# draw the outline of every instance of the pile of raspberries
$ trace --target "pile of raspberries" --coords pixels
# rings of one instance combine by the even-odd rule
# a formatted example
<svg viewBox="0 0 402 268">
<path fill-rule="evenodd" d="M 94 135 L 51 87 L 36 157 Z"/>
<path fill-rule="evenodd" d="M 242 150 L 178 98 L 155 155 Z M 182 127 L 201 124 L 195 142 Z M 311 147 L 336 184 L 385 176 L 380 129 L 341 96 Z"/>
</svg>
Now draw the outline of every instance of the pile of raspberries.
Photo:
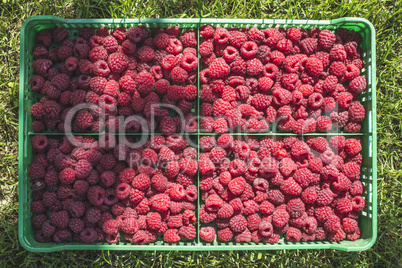
<svg viewBox="0 0 402 268">
<path fill-rule="evenodd" d="M 95 30 L 89 27 L 83 28 L 79 31 L 79 37 L 74 40 L 69 37 L 69 32 L 63 28 L 56 28 L 52 30 L 41 30 L 36 37 L 36 44 L 32 52 L 34 59 L 32 65 L 34 73 L 30 80 L 31 90 L 41 94 L 40 101 L 32 106 L 31 111 L 33 118 L 33 132 L 40 133 L 49 130 L 55 130 L 61 133 L 70 132 L 78 133 L 89 132 L 99 133 L 104 131 L 133 133 L 138 132 L 154 132 L 158 130 L 164 135 L 171 135 L 181 131 L 194 132 L 198 129 L 193 111 L 193 103 L 199 93 L 196 86 L 198 61 L 196 31 L 192 29 L 182 30 L 177 26 L 164 28 L 153 28 L 151 31 L 144 26 L 126 28 L 118 27 L 111 31 L 105 27 Z M 169 117 L 169 107 L 176 107 L 176 116 Z M 150 120 L 153 115 L 156 120 Z M 126 118 L 134 115 L 138 117 Z M 78 104 L 84 104 L 78 108 Z"/>
<path fill-rule="evenodd" d="M 364 187 L 360 180 L 360 170 L 362 162 L 361 143 L 359 139 L 340 136 L 333 136 L 327 140 L 323 137 L 308 137 L 304 140 L 293 136 L 283 138 L 264 137 L 259 140 L 250 136 L 244 139 L 238 136 L 224 134 L 219 137 L 203 136 L 200 140 L 199 145 L 202 152 L 199 157 L 199 170 L 201 175 L 199 186 L 203 202 L 199 210 L 199 219 L 202 225 L 199 231 L 200 238 L 206 242 L 214 242 L 217 235 L 217 241 L 228 242 L 234 238 L 235 242 L 275 243 L 280 240 L 280 233 L 288 242 L 310 241 L 327 239 L 336 242 L 346 239 L 354 241 L 360 237 L 361 231 L 358 225 L 359 213 L 365 209 Z M 210 224 L 216 224 L 217 232 Z"/>
<path fill-rule="evenodd" d="M 336 34 L 330 31 L 313 28 L 309 30 L 294 27 L 258 29 L 259 28 L 229 29 L 207 25 L 202 25 L 200 33 L 202 40 L 198 49 L 204 67 L 199 74 L 202 85 L 200 92 L 201 107 L 199 114 L 203 117 L 200 122 L 200 130 L 204 132 L 215 132 L 221 134 L 229 131 L 254 133 L 259 132 L 266 132 L 273 127 L 278 130 L 300 134 L 315 132 L 328 132 L 340 128 L 347 132 L 353 133 L 360 132 L 362 126 L 361 122 L 365 117 L 365 109 L 359 100 L 359 95 L 367 89 L 366 77 L 359 75 L 363 67 L 362 52 L 359 46 L 362 42 L 362 37 L 357 32 L 341 28 Z"/>
<path fill-rule="evenodd" d="M 153 136 L 144 145 L 131 150 L 126 145 L 110 146 L 116 142 L 113 135 L 104 135 L 98 140 L 91 136 L 75 136 L 73 142 L 66 137 L 59 138 L 37 135 L 32 138 L 31 143 L 34 157 L 28 171 L 28 176 L 32 180 L 31 197 L 32 226 L 35 231 L 35 239 L 39 242 L 65 242 L 74 241 L 84 243 L 103 241 L 110 243 L 117 243 L 123 234 L 125 240 L 135 244 L 146 244 L 154 242 L 161 236 L 160 240 L 170 243 L 194 240 L 197 233 L 194 224 L 197 219 L 195 212 L 198 195 L 194 177 L 198 170 L 197 149 L 189 146 L 189 142 L 182 136 L 176 135 L 166 136 Z M 100 146 L 101 142 L 107 146 Z"/>
</svg>

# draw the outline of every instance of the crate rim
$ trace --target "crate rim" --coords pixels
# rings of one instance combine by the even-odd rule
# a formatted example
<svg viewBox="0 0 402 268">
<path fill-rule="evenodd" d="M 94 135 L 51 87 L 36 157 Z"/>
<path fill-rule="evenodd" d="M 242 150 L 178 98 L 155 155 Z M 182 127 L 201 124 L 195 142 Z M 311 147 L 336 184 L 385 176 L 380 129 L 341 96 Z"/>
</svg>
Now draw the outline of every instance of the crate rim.
<svg viewBox="0 0 402 268">
<path fill-rule="evenodd" d="M 30 23 L 36 21 L 52 21 L 63 24 L 73 23 L 78 24 L 92 23 L 105 24 L 124 23 L 128 24 L 135 23 L 153 23 L 157 24 L 192 23 L 198 25 L 211 23 L 220 24 L 258 24 L 301 25 L 329 25 L 345 23 L 362 23 L 369 29 L 371 36 L 370 44 L 371 48 L 371 80 L 372 86 L 371 90 L 372 118 L 371 122 L 372 126 L 372 139 L 371 143 L 372 155 L 372 190 L 373 194 L 372 207 L 372 237 L 362 246 L 351 246 L 346 248 L 337 243 L 330 242 L 326 244 L 316 243 L 300 244 L 287 242 L 283 245 L 247 244 L 237 244 L 235 248 L 231 248 L 231 245 L 218 246 L 210 246 L 194 242 L 195 246 L 177 245 L 153 245 L 152 249 L 148 247 L 133 245 L 124 248 L 119 247 L 113 248 L 113 245 L 81 244 L 64 244 L 60 245 L 56 244 L 46 248 L 38 248 L 30 246 L 25 239 L 22 226 L 24 220 L 21 211 L 23 211 L 23 179 L 24 179 L 22 158 L 24 135 L 26 134 L 20 124 L 19 129 L 18 137 L 19 145 L 19 162 L 18 166 L 19 174 L 19 214 L 18 233 L 19 241 L 26 250 L 33 252 L 51 252 L 63 250 L 117 250 L 166 251 L 178 250 L 187 251 L 205 251 L 248 250 L 315 249 L 333 249 L 345 251 L 363 251 L 372 247 L 376 241 L 377 235 L 377 193 L 377 176 L 377 161 L 376 96 L 376 32 L 372 23 L 365 18 L 353 17 L 345 17 L 329 20 L 310 20 L 288 19 L 225 19 L 179 18 L 164 18 L 152 19 L 144 18 L 126 19 L 122 18 L 104 19 L 65 19 L 57 16 L 49 15 L 41 15 L 37 16 L 33 16 L 24 21 L 21 27 L 21 33 L 25 32 Z M 23 117 L 24 107 L 23 103 L 24 91 L 24 65 L 20 63 L 25 63 L 25 35 L 21 34 L 20 38 L 20 49 L 19 118 L 19 122 L 23 122 Z M 318 244 L 321 248 L 316 248 Z"/>
</svg>

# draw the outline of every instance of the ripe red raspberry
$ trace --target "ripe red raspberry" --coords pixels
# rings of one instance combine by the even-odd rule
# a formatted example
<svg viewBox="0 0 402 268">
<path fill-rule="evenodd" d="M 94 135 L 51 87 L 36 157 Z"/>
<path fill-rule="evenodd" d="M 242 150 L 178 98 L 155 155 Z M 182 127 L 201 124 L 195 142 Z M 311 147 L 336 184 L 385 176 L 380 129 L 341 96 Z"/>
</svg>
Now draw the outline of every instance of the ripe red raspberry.
<svg viewBox="0 0 402 268">
<path fill-rule="evenodd" d="M 273 213 L 275 209 L 275 206 L 271 203 L 268 201 L 263 201 L 260 205 L 260 212 L 265 215 L 269 215 Z"/>
<path fill-rule="evenodd" d="M 215 166 L 213 162 L 208 158 L 203 158 L 205 159 L 200 159 L 198 163 L 199 167 L 199 172 L 200 170 L 201 174 L 208 174 L 213 172 L 214 170 L 215 172 Z"/>
<path fill-rule="evenodd" d="M 133 178 L 132 184 L 133 188 L 143 191 L 147 189 L 150 185 L 150 179 L 148 175 L 144 174 L 140 174 Z"/>
<path fill-rule="evenodd" d="M 209 227 L 209 226 L 207 227 L 201 227 L 199 231 L 200 238 L 204 241 L 210 243 L 214 241 L 215 239 L 215 229 L 213 227 Z"/>
<path fill-rule="evenodd" d="M 155 50 L 148 46 L 142 46 L 138 51 L 138 58 L 143 62 L 147 62 L 151 61 L 154 58 L 155 54 Z"/>
<path fill-rule="evenodd" d="M 291 41 L 296 43 L 297 42 L 302 38 L 302 34 L 299 28 L 293 27 L 291 27 L 286 30 L 287 38 L 291 40 Z"/>
<path fill-rule="evenodd" d="M 233 73 L 241 75 L 245 75 L 246 74 L 246 70 L 247 66 L 246 61 L 244 60 L 240 57 L 239 57 L 234 60 L 234 61 L 230 63 L 230 69 Z"/>
<path fill-rule="evenodd" d="M 336 195 L 329 189 L 323 189 L 317 193 L 317 199 L 316 201 L 318 205 L 327 205 L 331 204 L 331 203 Z"/>
<path fill-rule="evenodd" d="M 181 83 L 186 82 L 184 81 L 188 78 L 188 74 L 187 71 L 180 67 L 174 67 L 171 72 L 171 78 L 174 83 Z"/>
<path fill-rule="evenodd" d="M 358 224 L 356 220 L 345 217 L 345 218 L 342 219 L 342 227 L 345 232 L 349 234 L 356 232 L 359 227 L 358 228 Z"/>
<path fill-rule="evenodd" d="M 304 232 L 310 235 L 315 233 L 317 229 L 318 223 L 315 217 L 309 216 L 311 217 L 308 217 L 304 220 L 302 228 Z"/>
<path fill-rule="evenodd" d="M 347 56 L 347 54 L 343 45 L 339 44 L 332 46 L 330 53 L 330 59 L 333 61 L 342 61 L 346 60 Z"/>
<path fill-rule="evenodd" d="M 310 188 L 306 188 L 302 193 L 301 197 L 304 203 L 308 204 L 312 204 L 316 201 L 317 197 L 317 193 L 315 188 L 313 187 L 308 187 Z"/>
<path fill-rule="evenodd" d="M 349 122 L 344 128 L 344 131 L 350 133 L 355 133 L 360 132 L 361 128 L 362 128 L 362 124 L 359 122 L 354 122 L 353 121 Z"/>
<path fill-rule="evenodd" d="M 117 52 L 109 55 L 108 60 L 108 65 L 110 69 L 112 72 L 121 73 L 126 68 L 128 64 L 128 60 L 126 55 L 122 53 Z"/>
<path fill-rule="evenodd" d="M 297 218 L 301 216 L 305 211 L 305 206 L 303 202 L 300 198 L 293 198 L 289 200 L 287 204 L 286 209 L 290 216 L 290 217 L 295 218 Z"/>
<path fill-rule="evenodd" d="M 344 63 L 343 62 L 335 61 L 331 63 L 331 65 L 329 70 L 330 74 L 338 77 L 342 77 L 345 73 L 346 71 L 346 67 Z"/>
<path fill-rule="evenodd" d="M 351 201 L 352 201 L 352 204 L 353 210 L 359 212 L 364 210 L 365 208 L 365 203 L 366 205 L 365 199 L 364 199 L 360 196 L 357 196 L 353 197 Z"/>
<path fill-rule="evenodd" d="M 108 53 L 112 53 L 117 51 L 118 49 L 118 43 L 116 39 L 112 36 L 108 36 L 103 39 L 103 46 L 107 51 Z"/>
<path fill-rule="evenodd" d="M 353 156 L 359 153 L 362 149 L 361 143 L 357 140 L 353 138 L 349 138 L 351 139 L 347 139 L 345 143 L 345 149 L 346 153 L 350 156 Z"/>
<path fill-rule="evenodd" d="M 317 118 L 317 130 L 320 132 L 326 132 L 330 131 L 332 127 L 332 123 L 331 119 L 327 116 L 321 116 Z"/>
<path fill-rule="evenodd" d="M 333 214 L 331 207 L 327 206 L 321 206 L 316 208 L 315 209 L 315 213 L 314 211 L 315 216 L 318 221 L 323 223 L 326 222 L 329 217 L 329 216 Z"/>
<path fill-rule="evenodd" d="M 360 68 L 359 68 L 354 64 L 349 64 L 346 66 L 345 75 L 346 79 L 351 80 L 352 80 L 360 75 Z"/>
<path fill-rule="evenodd" d="M 360 238 L 361 232 L 361 230 L 358 226 L 356 230 L 356 231 L 352 233 L 348 234 L 347 235 L 347 239 L 352 240 L 350 241 L 355 241 Z"/>
<path fill-rule="evenodd" d="M 289 220 L 289 215 L 286 211 L 285 209 L 276 209 L 272 215 L 272 224 L 276 227 L 285 227 Z"/>
<path fill-rule="evenodd" d="M 234 31 L 236 32 L 232 32 L 230 35 L 229 41 L 231 45 L 239 49 L 246 41 L 247 43 L 247 37 L 245 33 L 238 31 Z M 252 41 L 251 38 L 250 41 Z"/>
<path fill-rule="evenodd" d="M 217 215 L 219 219 L 220 218 L 226 219 L 232 217 L 232 216 L 234 212 L 233 208 L 230 204 L 226 203 L 222 203 L 224 204 L 219 208 Z"/>
<path fill-rule="evenodd" d="M 361 181 L 354 181 L 350 187 L 349 192 L 350 194 L 354 196 L 361 195 L 364 193 L 364 187 Z"/>
<path fill-rule="evenodd" d="M 244 231 L 235 234 L 235 242 L 238 243 L 244 242 L 247 243 L 251 242 L 251 240 L 252 236 L 250 230 L 246 228 Z"/>
<path fill-rule="evenodd" d="M 272 91 L 273 98 L 273 102 L 277 105 L 279 106 L 283 106 L 288 104 L 291 102 L 292 98 L 292 93 L 289 91 L 285 89 L 281 88 L 277 88 Z"/>
<path fill-rule="evenodd" d="M 285 39 L 282 39 L 277 43 L 276 48 L 284 54 L 287 55 L 292 51 L 293 45 L 292 41 L 288 39 L 284 38 Z"/>
<path fill-rule="evenodd" d="M 228 42 L 230 36 L 229 31 L 222 27 L 218 27 L 215 31 L 214 36 L 214 41 L 218 44 L 223 44 Z"/>
<path fill-rule="evenodd" d="M 176 201 L 180 200 L 185 197 L 186 193 L 184 187 L 182 185 L 178 184 L 174 184 L 170 187 L 169 191 L 169 195 L 171 199 L 172 200 L 176 200 Z"/>
<path fill-rule="evenodd" d="M 246 42 L 241 46 L 240 51 L 241 56 L 245 59 L 250 59 L 254 58 L 257 53 L 258 49 L 258 45 L 255 42 L 249 41 L 247 42 Z"/>
<path fill-rule="evenodd" d="M 191 224 L 189 225 L 185 225 L 180 228 L 178 233 L 181 238 L 189 240 L 193 240 L 196 236 L 196 229 L 193 224 L 192 226 Z"/>
<path fill-rule="evenodd" d="M 158 33 L 153 39 L 153 43 L 157 48 L 161 49 L 165 49 L 169 44 L 169 35 L 168 35 L 165 33 Z"/>
<path fill-rule="evenodd" d="M 159 212 L 163 212 L 168 210 L 170 202 L 170 199 L 168 195 L 166 194 L 157 194 L 150 198 L 150 204 L 151 208 Z"/>
<path fill-rule="evenodd" d="M 173 135 L 176 131 L 176 125 L 175 121 L 171 118 L 167 116 L 165 117 L 163 117 L 161 121 L 159 126 L 160 130 L 163 135 Z"/>
<path fill-rule="evenodd" d="M 299 45 L 302 50 L 306 55 L 310 55 L 314 53 L 317 49 L 318 45 L 318 40 L 314 38 L 306 38 L 302 40 Z"/>
<path fill-rule="evenodd" d="M 222 134 L 228 131 L 228 125 L 227 121 L 223 118 L 220 118 L 216 119 L 213 125 L 214 130 L 219 134 Z"/>
<path fill-rule="evenodd" d="M 365 109 L 363 105 L 361 103 L 357 102 L 349 106 L 349 114 L 351 119 L 357 121 L 362 121 L 365 117 Z"/>
<path fill-rule="evenodd" d="M 255 94 L 251 100 L 251 105 L 258 110 L 263 111 L 261 110 L 266 110 L 271 103 L 272 99 L 272 97 L 271 96 L 258 93 L 259 94 Z"/>
<path fill-rule="evenodd" d="M 336 203 L 336 211 L 338 211 L 340 213 L 345 214 L 351 212 L 353 210 L 352 203 L 348 198 L 340 198 Z"/>
<path fill-rule="evenodd" d="M 159 213 L 155 212 L 149 212 L 146 216 L 146 220 L 148 228 L 155 230 L 159 230 L 159 227 L 160 229 L 162 223 L 161 220 L 161 216 Z"/>
<path fill-rule="evenodd" d="M 212 222 L 216 219 L 217 215 L 216 212 L 208 211 L 205 206 L 206 205 L 201 205 L 201 207 L 199 213 L 199 218 L 201 223 L 208 223 Z"/>
<path fill-rule="evenodd" d="M 230 227 L 233 232 L 240 232 L 244 231 L 247 227 L 247 220 L 241 215 L 237 215 L 231 218 L 229 223 Z"/>
<path fill-rule="evenodd" d="M 209 67 L 209 75 L 214 78 L 222 78 L 228 75 L 230 71 L 230 67 L 227 64 L 223 58 L 219 58 L 215 60 L 214 60 L 210 66 Z"/>
<path fill-rule="evenodd" d="M 194 47 L 197 45 L 197 41 L 195 33 L 195 31 L 191 29 L 187 30 L 180 35 L 180 40 L 184 46 L 189 47 Z"/>
<path fill-rule="evenodd" d="M 324 228 L 329 232 L 334 233 L 332 232 L 337 232 L 341 227 L 341 223 L 339 217 L 335 215 L 330 215 L 327 220 L 324 224 Z"/>
<path fill-rule="evenodd" d="M 232 106 L 231 106 L 229 102 L 225 101 L 222 99 L 218 99 L 213 105 L 213 112 L 215 117 L 223 116 L 227 110 L 230 110 Z"/>
<path fill-rule="evenodd" d="M 262 62 L 258 59 L 254 58 L 246 61 L 247 70 L 247 74 L 251 76 L 256 76 L 263 71 L 263 66 Z"/>
<path fill-rule="evenodd" d="M 329 30 L 322 30 L 319 35 L 318 38 L 319 43 L 321 47 L 325 49 L 329 49 L 332 47 L 336 40 L 336 37 L 334 33 L 333 33 Z"/>
<path fill-rule="evenodd" d="M 233 232 L 229 227 L 225 227 L 227 228 L 219 229 L 217 233 L 218 239 L 219 240 L 223 242 L 229 242 L 233 237 Z"/>
<path fill-rule="evenodd" d="M 299 242 L 302 236 L 300 229 L 294 227 L 290 227 L 286 233 L 286 240 L 290 242 Z"/>
</svg>

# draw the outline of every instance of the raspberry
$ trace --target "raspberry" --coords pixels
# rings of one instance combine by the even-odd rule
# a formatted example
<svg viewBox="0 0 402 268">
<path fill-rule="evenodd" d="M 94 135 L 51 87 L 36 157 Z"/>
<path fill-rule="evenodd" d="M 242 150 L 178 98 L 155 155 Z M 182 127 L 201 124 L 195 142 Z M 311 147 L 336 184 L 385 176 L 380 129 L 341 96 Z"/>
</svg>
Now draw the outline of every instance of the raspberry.
<svg viewBox="0 0 402 268">
<path fill-rule="evenodd" d="M 317 118 L 317 130 L 320 132 L 329 132 L 332 127 L 332 123 L 331 119 L 327 116 L 321 116 Z"/>
<path fill-rule="evenodd" d="M 282 39 L 277 43 L 276 47 L 277 49 L 286 55 L 288 55 L 291 51 L 293 47 L 292 41 L 288 39 Z"/>
<path fill-rule="evenodd" d="M 263 201 L 260 205 L 260 212 L 265 215 L 269 215 L 273 213 L 275 209 L 275 206 L 271 203 L 268 201 Z"/>
<path fill-rule="evenodd" d="M 360 68 L 359 68 L 354 64 L 349 64 L 346 66 L 345 75 L 346 79 L 351 80 L 355 79 L 356 78 L 360 75 Z"/>
<path fill-rule="evenodd" d="M 248 200 L 244 202 L 244 207 L 243 214 L 246 215 L 250 215 L 258 212 L 259 210 L 259 205 L 253 200 Z"/>
<path fill-rule="evenodd" d="M 103 203 L 105 195 L 105 190 L 99 186 L 94 186 L 88 189 L 87 196 L 88 200 L 91 204 L 95 206 L 99 206 Z"/>
<path fill-rule="evenodd" d="M 336 37 L 334 33 L 333 33 L 329 30 L 323 30 L 319 33 L 318 40 L 319 44 L 322 48 L 326 49 L 330 49 L 332 47 L 336 40 Z"/>
<path fill-rule="evenodd" d="M 178 233 L 181 238 L 189 240 L 193 240 L 196 236 L 196 227 L 195 229 L 194 225 L 185 225 L 180 228 Z"/>
<path fill-rule="evenodd" d="M 338 217 L 335 215 L 330 215 L 327 220 L 324 224 L 324 228 L 328 231 L 334 233 L 332 232 L 337 232 L 341 227 L 341 223 L 339 217 Z"/>
<path fill-rule="evenodd" d="M 351 201 L 352 203 L 353 210 L 359 212 L 364 210 L 365 206 L 365 199 L 364 199 L 360 196 L 356 196 L 354 197 L 353 197 Z"/>
<path fill-rule="evenodd" d="M 297 42 L 302 38 L 302 34 L 299 28 L 293 27 L 291 27 L 286 30 L 287 38 L 291 40 L 291 41 L 296 43 Z"/>
<path fill-rule="evenodd" d="M 162 222 L 161 221 L 161 215 L 159 213 L 155 212 L 149 212 L 146 216 L 146 220 L 148 228 L 155 230 L 158 230 L 161 226 Z"/>
<path fill-rule="evenodd" d="M 275 28 L 268 28 L 263 30 L 264 36 L 265 37 L 263 41 L 266 44 L 270 47 L 272 48 L 275 47 L 278 41 L 283 38 L 282 34 Z"/>
<path fill-rule="evenodd" d="M 212 25 L 202 25 L 200 29 L 200 35 L 205 38 L 210 38 L 214 36 L 215 29 L 214 28 Z"/>
<path fill-rule="evenodd" d="M 244 242 L 247 243 L 251 242 L 251 238 L 252 238 L 251 232 L 246 228 L 245 230 L 239 233 L 236 233 L 235 236 L 235 242 L 238 243 Z"/>
<path fill-rule="evenodd" d="M 73 53 L 75 57 L 77 57 L 79 59 L 84 59 L 88 58 L 89 54 L 89 52 L 91 49 L 89 45 L 88 44 L 84 44 L 76 43 L 73 49 Z"/>
<path fill-rule="evenodd" d="M 343 61 L 347 58 L 347 54 L 343 45 L 339 44 L 337 44 L 332 47 L 330 51 L 330 59 L 333 61 Z"/>
<path fill-rule="evenodd" d="M 204 241 L 210 243 L 214 241 L 215 239 L 215 229 L 213 227 L 209 227 L 209 226 L 207 227 L 201 227 L 199 231 L 200 238 Z"/>
<path fill-rule="evenodd" d="M 127 67 L 128 63 L 127 57 L 126 55 L 122 53 L 117 52 L 109 55 L 108 59 L 108 63 L 109 67 L 112 72 L 120 73 Z"/>
<path fill-rule="evenodd" d="M 52 61 L 45 59 L 37 59 L 33 61 L 32 66 L 33 69 L 35 73 L 43 77 L 47 77 L 47 73 L 52 64 Z"/>
<path fill-rule="evenodd" d="M 182 59 L 181 64 L 182 68 L 187 71 L 191 71 L 195 70 L 198 66 L 198 59 L 195 55 L 191 54 L 185 54 Z"/>
<path fill-rule="evenodd" d="M 354 181 L 350 187 L 349 192 L 350 194 L 354 196 L 361 195 L 362 195 L 364 191 L 364 187 L 362 183 L 363 182 L 358 181 Z"/>
<path fill-rule="evenodd" d="M 209 75 L 214 78 L 222 78 L 229 74 L 230 70 L 230 69 L 229 65 L 227 65 L 223 58 L 219 58 L 215 60 L 214 60 L 208 69 L 209 71 Z"/>
<path fill-rule="evenodd" d="M 315 215 L 316 219 L 320 222 L 326 222 L 330 215 L 334 214 L 333 213 L 332 209 L 328 206 L 321 206 L 316 208 L 315 209 Z"/>
<path fill-rule="evenodd" d="M 103 39 L 103 46 L 106 50 L 108 53 L 112 53 L 117 51 L 118 49 L 118 43 L 116 39 L 112 36 L 108 36 Z"/>
<path fill-rule="evenodd" d="M 314 38 L 305 38 L 299 44 L 302 50 L 306 55 L 310 55 L 314 53 L 317 49 L 318 45 L 318 40 Z"/>
<path fill-rule="evenodd" d="M 157 48 L 161 49 L 165 49 L 169 44 L 169 35 L 168 35 L 165 33 L 158 33 L 153 39 L 153 43 Z"/>
<path fill-rule="evenodd" d="M 250 59 L 254 58 L 257 53 L 258 49 L 257 43 L 250 41 L 243 43 L 240 49 L 240 53 L 243 58 L 246 59 Z"/>
<path fill-rule="evenodd" d="M 349 114 L 351 119 L 357 121 L 362 121 L 365 117 L 365 110 L 364 106 L 360 103 L 357 102 L 349 106 Z"/>
<path fill-rule="evenodd" d="M 276 227 L 283 227 L 288 223 L 289 219 L 289 215 L 286 211 L 285 209 L 276 209 L 272 215 L 272 224 Z"/>
<path fill-rule="evenodd" d="M 75 166 L 75 174 L 77 179 L 83 179 L 85 178 L 91 173 L 92 169 L 92 165 L 86 160 L 82 159 L 77 162 Z"/>
<path fill-rule="evenodd" d="M 223 44 L 228 42 L 230 37 L 230 35 L 228 31 L 225 28 L 219 27 L 215 30 L 214 37 L 214 41 L 218 44 Z"/>
<path fill-rule="evenodd" d="M 110 74 L 110 70 L 107 62 L 103 60 L 99 60 L 95 62 L 94 61 L 93 70 L 93 71 L 96 76 L 100 76 L 105 77 L 109 75 Z"/>
<path fill-rule="evenodd" d="M 231 218 L 229 223 L 230 227 L 233 232 L 243 232 L 247 227 L 247 221 L 242 215 L 238 215 Z"/>
<path fill-rule="evenodd" d="M 362 147 L 359 141 L 353 138 L 349 138 L 351 139 L 347 139 L 345 143 L 345 149 L 346 153 L 350 156 L 353 156 L 359 153 L 362 149 Z"/>
<path fill-rule="evenodd" d="M 170 201 L 170 199 L 168 195 L 164 194 L 155 194 L 150 200 L 150 204 L 151 208 L 159 212 L 167 211 L 169 207 Z"/>
<path fill-rule="evenodd" d="M 286 233 L 286 240 L 290 242 L 299 242 L 301 238 L 302 234 L 300 230 L 300 229 L 294 227 L 290 227 Z"/>
<path fill-rule="evenodd" d="M 297 218 L 301 216 L 305 211 L 305 206 L 303 202 L 300 198 L 294 198 L 288 201 L 287 205 L 286 209 L 290 216 L 290 217 L 295 218 Z"/>
<path fill-rule="evenodd" d="M 191 29 L 189 30 L 187 30 L 180 35 L 180 40 L 184 46 L 189 47 L 194 47 L 197 45 L 197 41 L 195 31 Z"/>
<path fill-rule="evenodd" d="M 292 99 L 292 93 L 287 90 L 281 88 L 277 88 L 272 91 L 273 98 L 273 102 L 277 105 L 279 106 L 283 106 L 289 104 Z"/>
<path fill-rule="evenodd" d="M 222 92 L 222 99 L 227 102 L 236 101 L 237 98 L 236 91 L 233 87 L 229 86 L 225 86 Z"/>
<path fill-rule="evenodd" d="M 222 134 L 228 131 L 228 126 L 227 121 L 223 118 L 219 118 L 214 122 L 213 126 L 214 130 L 219 134 Z"/>
<path fill-rule="evenodd" d="M 167 48 L 166 49 L 167 52 L 171 54 L 176 55 L 180 54 L 180 53 L 183 49 L 182 43 L 177 39 L 175 38 L 171 38 L 169 42 L 169 44 Z"/>
<path fill-rule="evenodd" d="M 126 218 L 120 223 L 120 227 L 119 225 L 120 230 L 127 234 L 135 234 L 139 229 L 138 223 L 136 219 L 134 218 Z"/>
<path fill-rule="evenodd" d="M 302 190 L 302 187 L 292 178 L 287 178 L 282 184 L 280 188 L 286 194 L 292 195 L 296 196 L 301 194 Z"/>
<path fill-rule="evenodd" d="M 358 239 L 358 237 L 359 239 L 361 234 L 361 230 L 358 226 L 356 230 L 356 231 L 352 233 L 348 234 L 347 235 L 347 239 L 350 239 L 348 240 L 354 241 Z"/>
<path fill-rule="evenodd" d="M 228 227 L 224 227 L 226 228 L 220 229 L 218 230 L 217 234 L 218 240 L 222 241 L 223 242 L 229 242 L 233 237 L 233 231 Z"/>
<path fill-rule="evenodd" d="M 268 108 L 268 107 L 271 103 L 272 98 L 270 96 L 261 94 L 260 95 L 259 93 L 254 95 L 251 101 L 251 105 L 257 109 L 258 110 L 264 110 Z M 262 77 L 260 80 L 263 79 Z"/>
<path fill-rule="evenodd" d="M 247 70 L 247 74 L 251 76 L 256 76 L 260 73 L 261 73 L 263 69 L 263 65 L 261 61 L 258 59 L 254 58 L 246 61 Z"/>
<path fill-rule="evenodd" d="M 99 221 L 101 216 L 101 213 L 99 209 L 94 207 L 87 209 L 85 216 L 85 220 L 86 220 L 91 223 L 95 223 Z"/>
<path fill-rule="evenodd" d="M 69 219 L 68 212 L 64 210 L 57 212 L 51 212 L 49 216 L 50 222 L 53 225 L 59 228 L 65 228 L 67 227 L 69 223 Z"/>
<path fill-rule="evenodd" d="M 199 218 L 201 223 L 208 223 L 212 222 L 216 219 L 217 215 L 215 212 L 208 211 L 205 206 L 206 205 L 201 205 L 201 207 L 199 211 Z"/>
<path fill-rule="evenodd" d="M 38 42 L 42 43 L 43 45 L 47 47 L 51 44 L 52 40 L 52 35 L 50 30 L 48 29 L 44 29 L 46 30 L 41 30 L 36 36 L 35 41 Z"/>
<path fill-rule="evenodd" d="M 159 125 L 162 134 L 165 135 L 173 135 L 176 131 L 176 125 L 173 119 L 169 117 L 163 117 L 161 121 L 160 126 Z"/>
</svg>

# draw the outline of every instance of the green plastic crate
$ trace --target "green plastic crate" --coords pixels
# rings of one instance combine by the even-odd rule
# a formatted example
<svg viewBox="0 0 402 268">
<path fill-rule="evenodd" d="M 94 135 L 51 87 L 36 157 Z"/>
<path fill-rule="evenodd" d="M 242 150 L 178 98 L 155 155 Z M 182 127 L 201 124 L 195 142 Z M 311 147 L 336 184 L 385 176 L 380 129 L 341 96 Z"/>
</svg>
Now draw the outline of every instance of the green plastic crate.
<svg viewBox="0 0 402 268">
<path fill-rule="evenodd" d="M 227 250 L 270 250 L 293 249 L 334 249 L 348 251 L 358 251 L 367 250 L 375 243 L 377 235 L 377 157 L 376 108 L 376 57 L 375 29 L 369 21 L 359 18 L 342 18 L 328 21 L 322 20 L 277 20 L 257 19 L 253 20 L 241 19 L 74 19 L 68 20 L 53 16 L 36 16 L 25 21 L 21 29 L 20 64 L 19 127 L 19 239 L 24 248 L 30 251 L 39 252 L 49 252 L 63 250 L 153 250 L 164 251 L 177 250 L 194 251 Z M 362 71 L 367 79 L 367 91 L 361 94 L 361 100 L 367 112 L 361 133 L 350 134 L 346 133 L 312 133 L 304 136 L 331 136 L 335 135 L 354 136 L 361 136 L 363 143 L 363 161 L 361 173 L 361 180 L 365 186 L 366 209 L 362 212 L 360 218 L 361 238 L 356 241 L 349 241 L 345 240 L 338 243 L 326 241 L 322 241 L 291 243 L 281 239 L 278 244 L 232 243 L 234 242 L 224 243 L 219 242 L 207 243 L 201 241 L 198 234 L 193 242 L 180 242 L 174 245 L 160 241 L 147 245 L 133 245 L 129 243 L 121 242 L 111 245 L 107 243 L 96 243 L 88 245 L 75 242 L 67 243 L 39 243 L 35 241 L 30 219 L 32 214 L 30 210 L 31 196 L 30 192 L 31 182 L 27 175 L 27 171 L 32 159 L 30 140 L 36 134 L 32 132 L 30 108 L 38 97 L 30 91 L 29 79 L 32 75 L 32 63 L 33 59 L 31 53 L 37 32 L 43 29 L 50 29 L 56 27 L 63 27 L 69 30 L 72 37 L 77 36 L 79 28 L 90 26 L 95 28 L 105 26 L 112 28 L 120 26 L 129 27 L 133 25 L 145 25 L 150 28 L 155 27 L 165 27 L 169 25 L 176 25 L 186 29 L 195 29 L 198 34 L 200 26 L 206 24 L 212 24 L 217 26 L 243 28 L 248 27 L 268 28 L 273 27 L 289 27 L 294 26 L 308 29 L 313 27 L 333 30 L 344 28 L 355 30 L 363 36 L 363 42 L 361 46 L 365 65 Z M 276 133 L 272 132 L 266 133 L 252 134 L 260 137 L 266 135 L 293 136 L 293 133 Z M 197 139 L 203 135 L 211 135 L 198 132 L 194 134 L 187 134 L 192 139 Z M 59 133 L 48 133 L 45 135 L 63 135 Z M 199 98 L 195 107 L 197 112 L 199 104 Z M 83 135 L 98 135 L 100 134 L 87 133 Z M 200 205 L 200 198 L 198 198 L 198 208 Z"/>
</svg>

